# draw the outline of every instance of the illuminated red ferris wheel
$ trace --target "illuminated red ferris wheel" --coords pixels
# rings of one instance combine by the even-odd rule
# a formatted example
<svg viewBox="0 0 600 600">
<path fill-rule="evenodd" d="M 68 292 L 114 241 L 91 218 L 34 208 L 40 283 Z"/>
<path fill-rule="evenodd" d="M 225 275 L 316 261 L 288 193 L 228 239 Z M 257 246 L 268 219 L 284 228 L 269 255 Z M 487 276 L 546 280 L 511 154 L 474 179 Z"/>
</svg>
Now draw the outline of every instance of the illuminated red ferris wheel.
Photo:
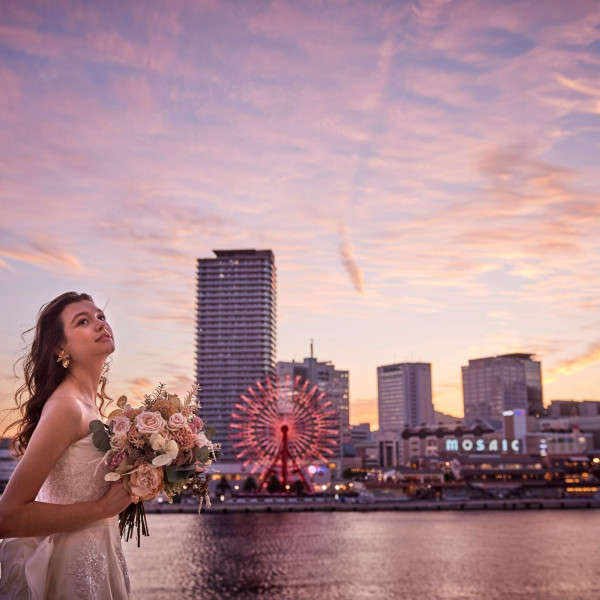
<svg viewBox="0 0 600 600">
<path fill-rule="evenodd" d="M 293 380 L 287 375 L 284 381 L 267 379 L 248 388 L 248 393 L 241 396 L 235 407 L 230 426 L 234 431 L 232 435 L 237 459 L 243 461 L 244 468 L 253 463 L 252 473 L 260 470 L 259 492 L 272 475 L 277 475 L 285 491 L 296 475 L 310 493 L 312 488 L 303 469 L 311 462 L 328 462 L 334 454 L 339 438 L 337 412 L 325 394 L 307 380 L 302 383 L 300 375 Z"/>
</svg>

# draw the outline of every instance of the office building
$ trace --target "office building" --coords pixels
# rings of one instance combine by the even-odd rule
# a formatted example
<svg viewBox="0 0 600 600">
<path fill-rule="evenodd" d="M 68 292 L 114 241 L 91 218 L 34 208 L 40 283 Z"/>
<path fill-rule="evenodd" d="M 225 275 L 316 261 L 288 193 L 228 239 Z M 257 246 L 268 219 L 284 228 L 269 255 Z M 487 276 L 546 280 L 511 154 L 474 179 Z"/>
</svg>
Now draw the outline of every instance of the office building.
<svg viewBox="0 0 600 600">
<path fill-rule="evenodd" d="M 330 362 L 319 362 L 313 355 L 313 349 L 311 343 L 311 356 L 300 362 L 287 362 L 281 361 L 277 363 L 277 374 L 282 382 L 288 375 L 292 382 L 299 376 L 301 382 L 308 380 L 312 385 L 316 385 L 321 392 L 325 393 L 326 397 L 332 404 L 338 414 L 339 439 L 335 459 L 341 459 L 343 451 L 343 438 L 349 434 L 349 374 L 347 370 L 339 370 Z"/>
<path fill-rule="evenodd" d="M 470 425 L 478 421 L 488 422 L 494 427 L 502 427 L 504 410 L 524 409 L 529 416 L 540 416 L 543 412 L 541 372 L 541 363 L 532 359 L 532 354 L 513 353 L 499 356 L 469 360 L 468 366 L 462 366 L 463 393 L 465 421 Z"/>
<path fill-rule="evenodd" d="M 389 431 L 402 432 L 406 426 L 413 427 L 424 425 L 431 425 L 435 423 L 434 409 L 432 401 L 431 368 L 430 363 L 400 363 L 377 367 L 378 390 L 379 431 Z"/>
<path fill-rule="evenodd" d="M 215 258 L 198 259 L 197 284 L 197 348 L 196 379 L 201 387 L 198 397 L 202 406 L 200 415 L 212 426 L 216 428 L 215 440 L 222 444 L 222 462 L 234 459 L 229 425 L 232 411 L 241 396 L 255 381 L 275 376 L 276 323 L 276 273 L 274 255 L 270 250 L 214 250 Z"/>
</svg>

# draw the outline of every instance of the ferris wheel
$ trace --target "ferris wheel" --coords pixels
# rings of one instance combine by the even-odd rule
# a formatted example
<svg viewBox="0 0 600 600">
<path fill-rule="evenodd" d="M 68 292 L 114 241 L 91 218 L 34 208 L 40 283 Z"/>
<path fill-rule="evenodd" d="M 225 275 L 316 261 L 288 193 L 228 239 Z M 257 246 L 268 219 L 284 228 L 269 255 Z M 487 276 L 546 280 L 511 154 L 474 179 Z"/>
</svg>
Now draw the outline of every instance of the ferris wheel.
<svg viewBox="0 0 600 600">
<path fill-rule="evenodd" d="M 339 440 L 338 414 L 335 408 L 319 388 L 298 376 L 293 380 L 287 375 L 282 382 L 277 376 L 274 380 L 268 379 L 251 386 L 235 406 L 230 425 L 237 459 L 243 461 L 244 468 L 253 463 L 252 473 L 260 470 L 259 492 L 271 476 L 276 475 L 286 491 L 296 475 L 310 493 L 314 490 L 304 470 L 310 462 L 329 462 L 335 453 Z"/>
</svg>

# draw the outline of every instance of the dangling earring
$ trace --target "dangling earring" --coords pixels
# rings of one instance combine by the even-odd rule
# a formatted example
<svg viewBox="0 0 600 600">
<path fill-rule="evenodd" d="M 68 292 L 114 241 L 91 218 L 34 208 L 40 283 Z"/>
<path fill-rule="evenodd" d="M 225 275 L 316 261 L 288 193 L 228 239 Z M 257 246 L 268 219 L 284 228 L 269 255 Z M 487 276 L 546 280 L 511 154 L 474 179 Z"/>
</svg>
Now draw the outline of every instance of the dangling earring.
<svg viewBox="0 0 600 600">
<path fill-rule="evenodd" d="M 67 352 L 63 349 L 62 349 L 57 359 L 57 363 L 61 362 L 63 367 L 66 369 L 69 366 L 70 358 Z"/>
</svg>

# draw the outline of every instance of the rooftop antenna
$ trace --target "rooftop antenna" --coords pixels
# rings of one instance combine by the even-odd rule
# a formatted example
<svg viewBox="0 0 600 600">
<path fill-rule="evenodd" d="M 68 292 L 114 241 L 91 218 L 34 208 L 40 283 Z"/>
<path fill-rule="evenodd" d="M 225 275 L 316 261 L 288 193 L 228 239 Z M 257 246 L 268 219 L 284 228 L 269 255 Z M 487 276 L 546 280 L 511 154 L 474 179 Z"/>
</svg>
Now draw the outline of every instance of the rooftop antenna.
<svg viewBox="0 0 600 600">
<path fill-rule="evenodd" d="M 314 358 L 313 349 L 313 342 L 314 342 L 313 338 L 311 338 L 310 347 L 310 355 L 311 359 Z"/>
</svg>

